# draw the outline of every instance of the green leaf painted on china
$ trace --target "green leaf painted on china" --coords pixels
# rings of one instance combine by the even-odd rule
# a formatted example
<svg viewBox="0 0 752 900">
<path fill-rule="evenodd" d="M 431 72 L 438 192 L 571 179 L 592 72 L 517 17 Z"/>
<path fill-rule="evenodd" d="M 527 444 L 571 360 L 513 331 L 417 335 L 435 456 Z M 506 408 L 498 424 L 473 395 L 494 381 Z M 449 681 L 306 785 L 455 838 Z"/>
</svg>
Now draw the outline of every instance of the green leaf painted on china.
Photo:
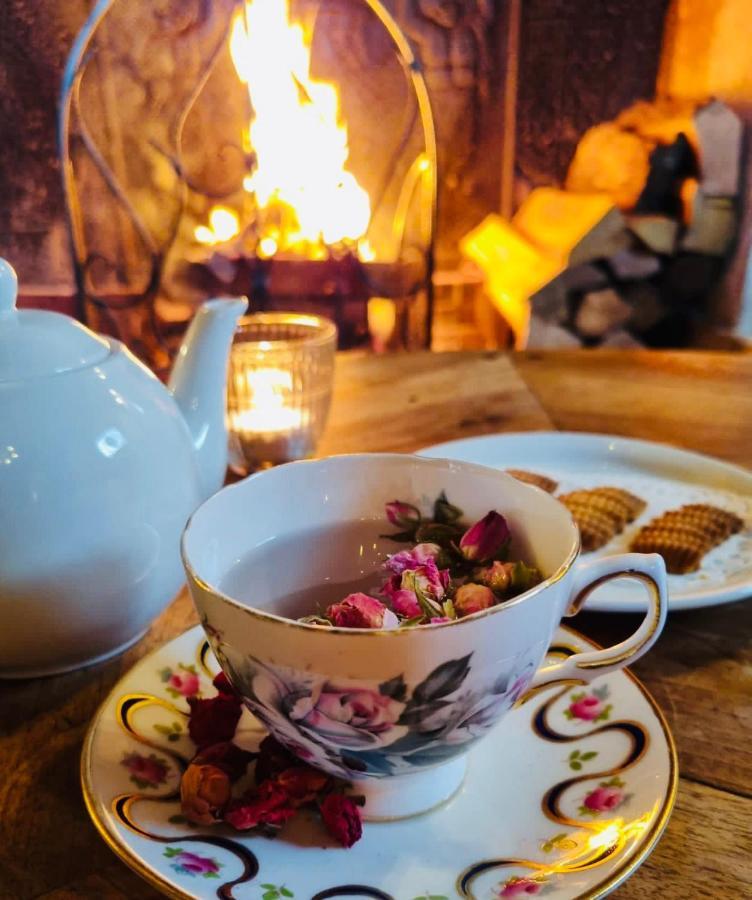
<svg viewBox="0 0 752 900">
<path fill-rule="evenodd" d="M 424 681 L 414 689 L 413 699 L 418 704 L 434 701 L 449 695 L 459 688 L 469 672 L 472 653 L 461 658 L 444 663 L 433 670 Z"/>
<path fill-rule="evenodd" d="M 584 761 L 587 761 L 593 759 L 598 756 L 598 751 L 589 751 L 583 754 L 579 757 Z"/>
<path fill-rule="evenodd" d="M 379 685 L 379 690 L 381 694 L 397 701 L 403 701 L 406 695 L 407 689 L 402 673 L 389 680 L 384 682 Z"/>
</svg>

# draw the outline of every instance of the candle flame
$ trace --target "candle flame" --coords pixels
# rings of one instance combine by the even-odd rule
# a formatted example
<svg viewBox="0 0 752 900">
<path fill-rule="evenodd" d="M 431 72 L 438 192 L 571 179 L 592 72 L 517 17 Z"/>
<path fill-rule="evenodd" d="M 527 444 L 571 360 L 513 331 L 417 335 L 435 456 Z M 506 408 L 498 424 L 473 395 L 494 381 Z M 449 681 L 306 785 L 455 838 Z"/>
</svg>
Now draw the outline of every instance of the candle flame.
<svg viewBox="0 0 752 900">
<path fill-rule="evenodd" d="M 229 411 L 230 429 L 235 432 L 259 435 L 272 435 L 297 430 L 303 423 L 303 411 L 289 406 L 289 399 L 293 389 L 293 380 L 292 373 L 278 368 L 267 368 L 238 373 L 238 396 L 249 396 L 249 405 L 247 409 Z"/>
</svg>

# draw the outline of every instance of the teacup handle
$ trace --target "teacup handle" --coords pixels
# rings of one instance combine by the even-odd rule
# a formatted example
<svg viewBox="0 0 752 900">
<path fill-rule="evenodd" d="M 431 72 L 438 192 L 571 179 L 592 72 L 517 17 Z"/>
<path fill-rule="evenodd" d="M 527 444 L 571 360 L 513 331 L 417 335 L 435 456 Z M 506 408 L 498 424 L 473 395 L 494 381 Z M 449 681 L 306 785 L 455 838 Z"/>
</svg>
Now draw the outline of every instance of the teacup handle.
<svg viewBox="0 0 752 900">
<path fill-rule="evenodd" d="M 646 587 L 649 597 L 649 608 L 639 628 L 627 639 L 609 648 L 578 653 L 561 662 L 550 664 L 538 670 L 529 687 L 533 691 L 558 682 L 577 683 L 589 682 L 600 676 L 620 669 L 640 658 L 652 647 L 663 629 L 666 620 L 668 595 L 665 564 L 663 558 L 656 554 L 621 554 L 582 564 L 575 570 L 571 596 L 566 615 L 575 615 L 591 592 L 606 582 L 617 578 L 629 576 L 640 580 Z"/>
</svg>

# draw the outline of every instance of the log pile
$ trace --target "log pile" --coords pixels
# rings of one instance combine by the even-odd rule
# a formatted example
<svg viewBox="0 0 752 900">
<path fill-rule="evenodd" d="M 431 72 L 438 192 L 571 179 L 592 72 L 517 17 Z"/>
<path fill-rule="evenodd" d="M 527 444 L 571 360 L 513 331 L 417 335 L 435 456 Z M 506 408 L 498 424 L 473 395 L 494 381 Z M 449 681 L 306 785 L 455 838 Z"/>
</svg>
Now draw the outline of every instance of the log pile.
<svg viewBox="0 0 752 900">
<path fill-rule="evenodd" d="M 485 273 L 487 293 L 515 331 L 515 346 L 678 346 L 702 318 L 707 297 L 719 277 L 737 238 L 743 126 L 738 116 L 725 104 L 714 100 L 702 106 L 665 100 L 652 103 L 638 102 L 610 122 L 591 127 L 579 142 L 562 187 L 534 187 L 509 221 L 491 215 L 462 241 L 461 250 Z"/>
</svg>

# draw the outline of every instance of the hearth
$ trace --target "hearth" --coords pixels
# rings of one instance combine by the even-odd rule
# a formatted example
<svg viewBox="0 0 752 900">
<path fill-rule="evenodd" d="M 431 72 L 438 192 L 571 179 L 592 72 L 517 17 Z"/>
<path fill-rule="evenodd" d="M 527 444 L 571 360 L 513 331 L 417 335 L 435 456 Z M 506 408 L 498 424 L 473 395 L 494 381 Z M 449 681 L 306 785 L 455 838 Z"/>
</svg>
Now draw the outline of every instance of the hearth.
<svg viewBox="0 0 752 900">
<path fill-rule="evenodd" d="M 202 6 L 192 18 L 160 17 L 160 9 L 144 2 L 137 13 L 144 37 L 134 45 L 131 32 L 118 29 L 122 16 L 134 17 L 133 5 L 100 0 L 79 36 L 67 67 L 60 117 L 62 166 L 74 245 L 77 284 L 96 327 L 119 333 L 156 367 L 169 352 L 197 303 L 209 296 L 247 294 L 255 311 L 286 309 L 324 314 L 337 322 L 342 348 L 370 343 L 369 302 L 374 301 L 393 323 L 390 334 L 379 337 L 385 346 L 416 348 L 430 345 L 431 303 L 437 167 L 434 125 L 424 77 L 402 31 L 379 0 L 227 0 Z M 142 115 L 143 99 L 163 90 L 159 114 Z M 116 99 L 116 110 L 100 108 L 103 81 Z M 369 35 L 369 47 L 349 46 L 349 35 Z M 164 66 L 171 67 L 171 89 L 164 91 Z M 378 54 L 369 66 L 362 56 L 368 51 Z"/>
</svg>

